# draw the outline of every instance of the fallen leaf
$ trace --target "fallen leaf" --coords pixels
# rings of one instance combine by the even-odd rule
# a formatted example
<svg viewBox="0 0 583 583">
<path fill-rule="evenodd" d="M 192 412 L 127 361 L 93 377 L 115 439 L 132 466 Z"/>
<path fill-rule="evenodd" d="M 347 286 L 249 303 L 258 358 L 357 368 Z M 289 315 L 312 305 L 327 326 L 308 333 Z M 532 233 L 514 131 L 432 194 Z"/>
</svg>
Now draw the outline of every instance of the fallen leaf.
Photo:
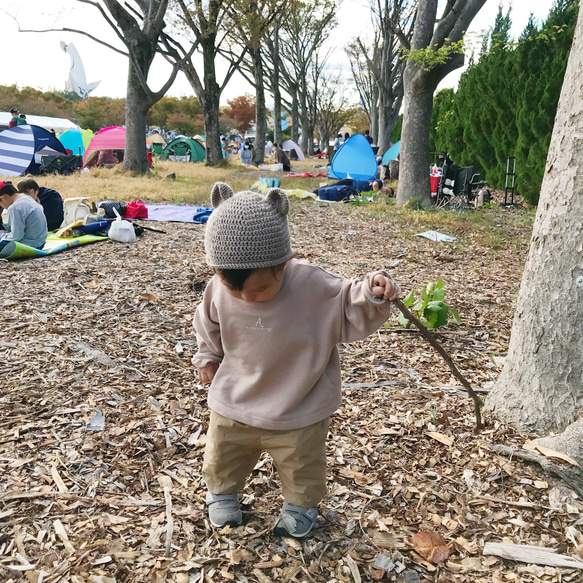
<svg viewBox="0 0 583 583">
<path fill-rule="evenodd" d="M 411 544 L 418 553 L 428 561 L 432 563 L 442 563 L 450 556 L 450 549 L 445 540 L 440 534 L 433 531 L 421 531 L 408 539 L 409 544 Z"/>
<path fill-rule="evenodd" d="M 451 446 L 454 442 L 452 439 L 445 435 L 438 432 L 431 431 L 427 431 L 426 435 L 448 446 Z"/>
<path fill-rule="evenodd" d="M 228 558 L 231 565 L 237 565 L 243 562 L 248 562 L 256 556 L 254 554 L 246 549 L 239 547 L 239 548 L 227 551 L 225 556 Z"/>
<path fill-rule="evenodd" d="M 523 446 L 523 448 L 531 451 L 535 451 L 541 454 L 546 457 L 560 459 L 567 462 L 572 465 L 580 467 L 577 461 L 567 454 L 550 449 L 535 443 L 531 441 L 527 441 Z"/>
</svg>

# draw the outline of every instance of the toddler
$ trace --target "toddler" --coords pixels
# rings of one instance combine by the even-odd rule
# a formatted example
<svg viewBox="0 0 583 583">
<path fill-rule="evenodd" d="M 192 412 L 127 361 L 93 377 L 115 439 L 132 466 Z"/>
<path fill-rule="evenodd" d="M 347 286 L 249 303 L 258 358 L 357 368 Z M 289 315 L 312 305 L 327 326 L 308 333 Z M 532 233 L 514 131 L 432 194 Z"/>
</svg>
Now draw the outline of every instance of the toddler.
<svg viewBox="0 0 583 583">
<path fill-rule="evenodd" d="M 312 529 L 317 519 L 317 505 L 326 494 L 325 447 L 329 417 L 341 404 L 341 373 L 337 344 L 365 338 L 385 322 L 389 313 L 390 301 L 399 295 L 400 289 L 383 270 L 368 274 L 362 282 L 339 277 L 293 257 L 287 220 L 289 202 L 284 192 L 276 188 L 270 189 L 266 196 L 246 191 L 236 194 L 228 185 L 218 182 L 210 193 L 214 210 L 207 224 L 205 238 L 206 261 L 216 272 L 207 285 L 194 319 L 199 351 L 193 358 L 201 383 L 211 383 L 207 400 L 211 411 L 203 467 L 210 523 L 215 527 L 236 526 L 242 523 L 238 494 L 264 449 L 270 454 L 279 474 L 284 502 L 274 533 L 303 539 Z"/>
</svg>

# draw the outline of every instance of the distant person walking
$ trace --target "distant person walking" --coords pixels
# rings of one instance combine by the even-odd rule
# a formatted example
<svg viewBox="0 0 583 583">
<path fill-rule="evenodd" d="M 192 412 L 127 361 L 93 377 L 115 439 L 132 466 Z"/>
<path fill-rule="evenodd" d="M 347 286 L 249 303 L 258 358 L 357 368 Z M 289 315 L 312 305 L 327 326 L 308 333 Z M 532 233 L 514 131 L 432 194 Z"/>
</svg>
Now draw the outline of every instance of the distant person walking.
<svg viewBox="0 0 583 583">
<path fill-rule="evenodd" d="M 342 134 L 339 133 L 336 138 L 335 142 L 334 143 L 334 152 L 336 152 L 340 147 L 341 146 Z"/>
<path fill-rule="evenodd" d="M 370 135 L 369 130 L 366 130 L 364 133 L 364 135 L 369 144 L 372 146 L 374 142 L 372 137 Z"/>
</svg>

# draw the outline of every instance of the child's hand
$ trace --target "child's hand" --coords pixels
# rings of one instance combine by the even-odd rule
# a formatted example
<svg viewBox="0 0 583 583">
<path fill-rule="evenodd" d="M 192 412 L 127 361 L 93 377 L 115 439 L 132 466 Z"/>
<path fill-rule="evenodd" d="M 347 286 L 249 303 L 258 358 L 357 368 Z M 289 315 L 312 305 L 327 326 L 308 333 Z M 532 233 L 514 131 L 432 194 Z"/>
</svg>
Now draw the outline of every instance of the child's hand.
<svg viewBox="0 0 583 583">
<path fill-rule="evenodd" d="M 216 363 L 210 365 L 206 367 L 200 368 L 197 369 L 199 381 L 204 384 L 210 383 L 213 379 L 220 364 Z"/>
<path fill-rule="evenodd" d="M 400 287 L 388 277 L 381 274 L 378 274 L 374 276 L 372 291 L 375 296 L 391 300 L 397 299 L 401 292 Z"/>
</svg>

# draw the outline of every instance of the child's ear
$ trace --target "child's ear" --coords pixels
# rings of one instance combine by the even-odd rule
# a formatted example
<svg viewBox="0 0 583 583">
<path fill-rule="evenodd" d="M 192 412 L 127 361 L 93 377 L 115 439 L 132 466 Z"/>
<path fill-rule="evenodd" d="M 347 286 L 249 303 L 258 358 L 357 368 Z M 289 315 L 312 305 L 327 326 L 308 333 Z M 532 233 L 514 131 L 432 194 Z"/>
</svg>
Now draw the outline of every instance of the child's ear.
<svg viewBox="0 0 583 583">
<path fill-rule="evenodd" d="M 267 202 L 272 206 L 278 210 L 282 216 L 286 216 L 289 211 L 289 200 L 287 196 L 283 190 L 279 188 L 272 188 L 267 191 Z"/>
<path fill-rule="evenodd" d="M 226 201 L 234 195 L 233 189 L 225 183 L 221 182 L 216 182 L 211 190 L 211 203 L 213 208 L 217 208 L 221 203 Z"/>
</svg>

